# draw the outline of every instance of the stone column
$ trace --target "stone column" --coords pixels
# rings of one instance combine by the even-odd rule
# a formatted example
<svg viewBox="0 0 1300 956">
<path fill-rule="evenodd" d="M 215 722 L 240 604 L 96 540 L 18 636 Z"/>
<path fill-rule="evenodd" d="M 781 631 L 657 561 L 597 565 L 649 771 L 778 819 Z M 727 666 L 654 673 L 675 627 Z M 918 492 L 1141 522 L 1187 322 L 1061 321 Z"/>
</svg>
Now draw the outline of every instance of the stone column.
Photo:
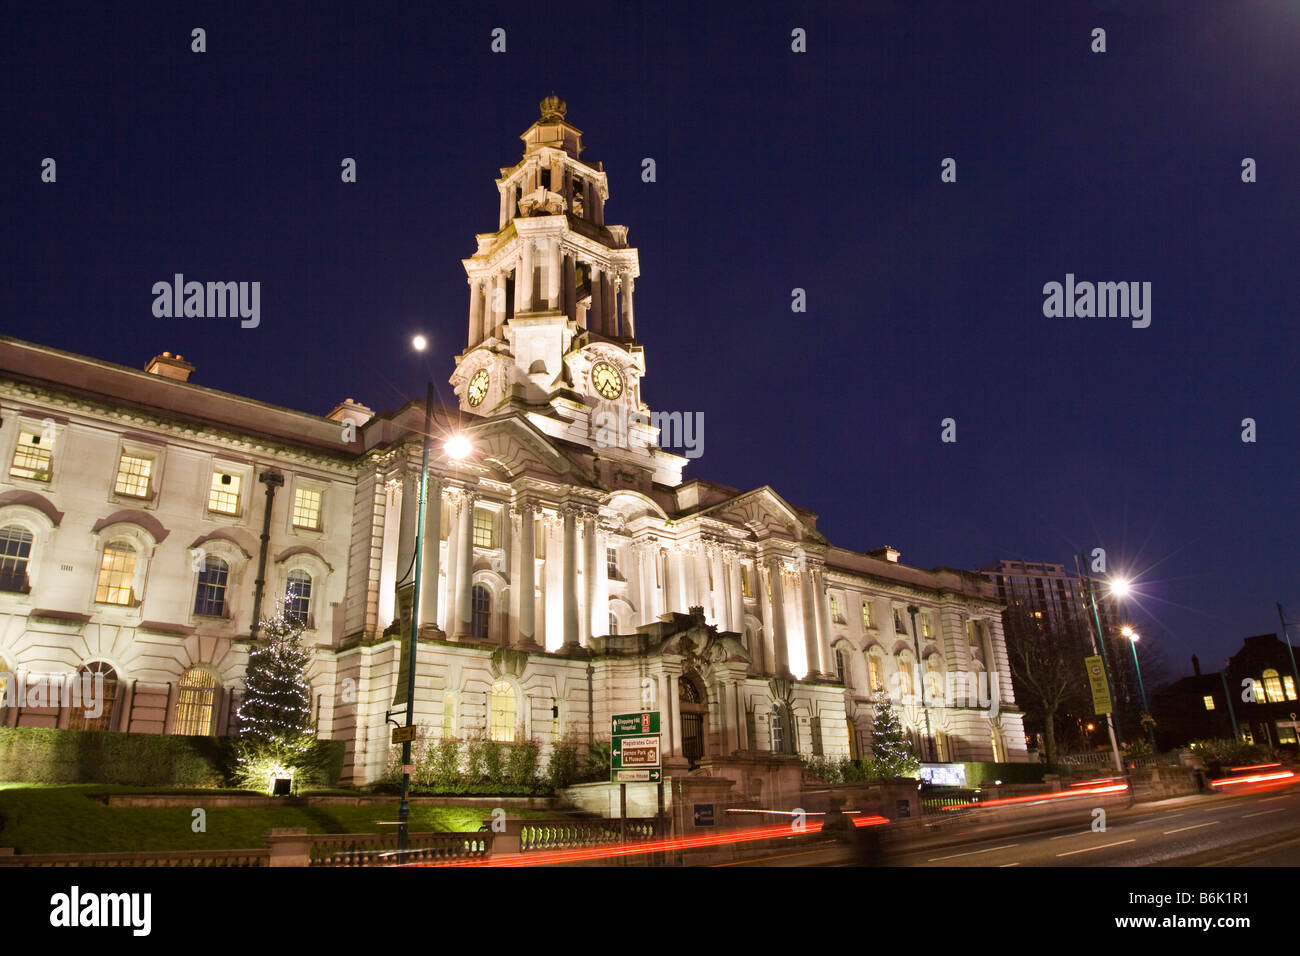
<svg viewBox="0 0 1300 956">
<path fill-rule="evenodd" d="M 395 587 L 398 573 L 397 560 L 401 505 L 401 495 L 400 482 L 394 480 L 386 482 L 384 490 L 384 509 L 381 545 L 380 588 L 378 599 L 376 627 L 380 634 L 393 622 L 395 611 Z"/>
<path fill-rule="evenodd" d="M 546 301 L 548 310 L 553 311 L 560 309 L 561 305 L 561 271 L 562 267 L 561 244 L 559 236 L 553 236 L 548 241 L 548 259 Z"/>
<path fill-rule="evenodd" d="M 687 556 L 682 546 L 677 546 L 670 554 L 670 561 L 672 565 L 673 601 L 668 610 L 684 614 L 689 613 L 690 601 L 690 590 L 687 569 Z"/>
<path fill-rule="evenodd" d="M 731 591 L 727 571 L 727 563 L 724 559 L 723 547 L 719 544 L 714 544 L 711 556 L 712 577 L 716 625 L 720 631 L 732 631 Z"/>
<path fill-rule="evenodd" d="M 823 664 L 823 671 L 829 676 L 836 677 L 836 668 L 832 643 L 834 622 L 830 610 L 829 596 L 826 584 L 823 563 L 818 561 L 812 563 L 813 587 L 816 604 L 820 648 Z"/>
<path fill-rule="evenodd" d="M 680 665 L 675 665 L 673 669 L 667 672 L 669 687 L 667 702 L 671 730 L 672 746 L 671 755 L 682 758 L 682 736 L 680 702 L 680 696 L 678 684 L 680 675 L 677 669 Z"/>
<path fill-rule="evenodd" d="M 745 631 L 745 610 L 742 575 L 742 552 L 733 550 L 731 557 L 730 568 L 730 586 L 731 592 L 732 622 L 731 629 L 735 632 L 743 635 Z M 754 648 L 748 648 L 752 656 Z"/>
<path fill-rule="evenodd" d="M 437 474 L 431 471 L 428 476 L 421 578 L 421 605 L 418 613 L 420 626 L 437 628 L 439 588 L 441 519 L 441 482 Z"/>
<path fill-rule="evenodd" d="M 512 193 L 513 189 L 507 185 L 500 186 L 500 200 L 499 229 L 504 229 L 510 219 L 509 210 L 509 197 Z"/>
<path fill-rule="evenodd" d="M 581 630 L 585 645 L 589 646 L 591 638 L 603 633 L 595 619 L 597 600 L 598 573 L 597 568 L 598 561 L 596 528 L 597 516 L 593 509 L 583 509 L 583 537 L 584 545 L 583 568 L 583 584 L 585 612 L 585 625 Z"/>
<path fill-rule="evenodd" d="M 623 276 L 622 291 L 622 335 L 627 338 L 635 338 L 633 302 L 634 282 L 631 272 L 624 272 Z"/>
<path fill-rule="evenodd" d="M 562 509 L 563 519 L 563 563 L 562 590 L 564 637 L 563 643 L 566 648 L 578 647 L 579 641 L 579 620 L 577 603 L 576 554 L 576 511 L 571 507 L 566 506 Z"/>
<path fill-rule="evenodd" d="M 419 469 L 410 467 L 408 462 L 406 471 L 401 478 L 400 487 L 400 519 L 395 580 L 397 588 L 412 582 L 416 532 L 416 519 L 418 504 L 419 478 Z"/>
<path fill-rule="evenodd" d="M 569 320 L 577 322 L 578 318 L 576 286 L 576 264 L 573 255 L 564 255 L 562 259 L 562 308 L 566 313 Z"/>
<path fill-rule="evenodd" d="M 607 270 L 602 273 L 603 290 L 602 313 L 604 325 L 603 334 L 612 338 L 618 336 L 618 318 L 616 306 L 616 274 Z"/>
<path fill-rule="evenodd" d="M 659 676 L 659 696 L 658 707 L 661 717 L 661 730 L 665 738 L 664 743 L 664 751 L 670 755 L 675 752 L 674 747 L 674 737 L 671 716 L 671 700 L 669 695 L 672 688 L 670 676 L 665 673 L 661 672 Z"/>
<path fill-rule="evenodd" d="M 605 280 L 605 271 L 593 262 L 591 268 L 591 304 L 587 323 L 589 330 L 604 335 L 606 322 L 604 304 L 603 284 Z"/>
<path fill-rule="evenodd" d="M 475 506 L 477 494 L 472 491 L 466 491 L 462 496 L 458 542 L 457 600 L 456 601 L 455 640 L 463 641 L 472 639 L 472 578 L 474 554 L 473 533 Z"/>
<path fill-rule="evenodd" d="M 522 250 L 516 285 L 517 298 L 515 312 L 517 314 L 532 312 L 534 308 L 534 240 L 525 237 L 522 242 Z"/>
<path fill-rule="evenodd" d="M 813 593 L 811 569 L 805 560 L 799 573 L 805 650 L 808 670 L 807 679 L 812 679 L 824 672 L 820 662 L 820 654 L 818 641 L 815 602 Z"/>
<path fill-rule="evenodd" d="M 597 537 L 596 548 L 596 573 L 595 606 L 592 614 L 593 622 L 593 635 L 603 635 L 610 633 L 609 622 L 610 613 L 608 561 L 606 553 L 609 541 L 607 534 L 601 529 L 598 520 L 595 525 Z"/>
<path fill-rule="evenodd" d="M 535 527 L 534 506 L 531 499 L 523 499 L 517 509 L 521 525 L 520 541 L 519 612 L 519 627 L 516 646 L 531 646 L 535 644 L 535 612 L 536 606 L 535 583 Z"/>
<path fill-rule="evenodd" d="M 705 540 L 697 542 L 694 561 L 695 567 L 696 587 L 695 591 L 696 599 L 693 603 L 703 607 L 707 622 L 717 622 L 713 610 L 714 605 L 710 582 L 709 558 Z"/>
<path fill-rule="evenodd" d="M 442 612 L 442 630 L 449 636 L 454 636 L 456 631 L 457 596 L 458 592 L 457 575 L 459 564 L 458 544 L 459 540 L 458 523 L 462 500 L 459 491 L 453 490 L 449 500 L 449 523 L 447 541 L 447 562 L 445 596 L 445 606 Z"/>
<path fill-rule="evenodd" d="M 469 277 L 468 281 L 470 286 L 470 307 L 467 346 L 471 348 L 480 343 L 483 338 L 483 296 L 481 280 L 475 277 Z"/>
<path fill-rule="evenodd" d="M 782 677 L 790 676 L 785 616 L 784 589 L 784 574 L 781 562 L 777 559 L 769 559 L 768 568 L 769 578 L 771 582 L 772 626 L 775 659 L 774 666 L 775 676 Z"/>
<path fill-rule="evenodd" d="M 492 283 L 493 287 L 491 309 L 491 336 L 502 337 L 506 311 L 506 298 L 507 280 L 504 272 L 499 272 L 493 278 Z"/>
</svg>

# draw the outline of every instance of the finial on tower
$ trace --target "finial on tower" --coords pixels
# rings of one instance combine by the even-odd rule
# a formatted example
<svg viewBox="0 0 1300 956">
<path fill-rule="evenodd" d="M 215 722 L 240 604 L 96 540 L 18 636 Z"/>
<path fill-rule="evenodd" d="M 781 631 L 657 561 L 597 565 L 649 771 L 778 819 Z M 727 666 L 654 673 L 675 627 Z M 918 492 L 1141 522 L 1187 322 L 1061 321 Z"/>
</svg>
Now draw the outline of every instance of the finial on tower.
<svg viewBox="0 0 1300 956">
<path fill-rule="evenodd" d="M 563 122 L 568 107 L 565 101 L 552 93 L 540 102 L 541 122 Z"/>
</svg>

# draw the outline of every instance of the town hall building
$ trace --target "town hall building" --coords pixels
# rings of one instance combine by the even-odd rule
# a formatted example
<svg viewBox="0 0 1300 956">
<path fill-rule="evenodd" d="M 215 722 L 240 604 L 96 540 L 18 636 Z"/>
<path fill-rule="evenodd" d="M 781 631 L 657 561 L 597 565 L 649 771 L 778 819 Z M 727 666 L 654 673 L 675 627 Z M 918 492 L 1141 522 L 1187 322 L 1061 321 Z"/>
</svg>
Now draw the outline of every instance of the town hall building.
<svg viewBox="0 0 1300 956">
<path fill-rule="evenodd" d="M 112 698 L 94 717 L 76 705 L 7 706 L 4 724 L 179 734 L 230 733 L 256 621 L 277 602 L 306 625 L 317 732 L 348 744 L 344 783 L 373 783 L 390 764 L 390 723 L 411 614 L 419 620 L 414 720 L 431 736 L 536 739 L 545 751 L 560 736 L 601 739 L 612 714 L 649 709 L 661 711 L 666 772 L 672 774 L 746 755 L 866 756 L 875 695 L 889 693 L 921 756 L 934 761 L 1027 759 L 1021 714 L 1015 704 L 998 603 L 988 582 L 970 571 L 910 568 L 887 546 L 863 554 L 831 544 L 815 517 L 766 485 L 743 491 L 685 475 L 692 460 L 664 449 L 664 417 L 641 400 L 648 359 L 638 341 L 634 294 L 641 267 L 625 226 L 607 224 L 608 174 L 588 159 L 563 102 L 551 95 L 523 137 L 523 157 L 498 177 L 497 223 L 464 262 L 468 291 L 465 345 L 451 374 L 455 408 L 415 401 L 383 414 L 349 398 L 323 418 L 190 384 L 193 364 L 163 352 L 142 372 L 12 339 L 0 343 L 0 644 L 0 672 L 102 674 Z M 432 434 L 425 524 L 416 529 L 425 433 Z M 417 566 L 421 577 L 420 607 L 411 607 Z"/>
</svg>

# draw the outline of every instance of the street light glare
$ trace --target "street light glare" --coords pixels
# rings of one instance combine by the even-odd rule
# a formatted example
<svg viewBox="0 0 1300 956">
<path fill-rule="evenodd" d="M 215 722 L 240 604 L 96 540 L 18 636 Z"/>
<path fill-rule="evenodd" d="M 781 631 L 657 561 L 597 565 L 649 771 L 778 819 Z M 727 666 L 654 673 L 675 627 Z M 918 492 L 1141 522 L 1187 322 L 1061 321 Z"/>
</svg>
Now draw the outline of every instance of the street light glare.
<svg viewBox="0 0 1300 956">
<path fill-rule="evenodd" d="M 425 336 L 416 334 L 413 339 L 412 342 L 413 347 L 418 351 L 424 351 L 428 344 Z"/>
<path fill-rule="evenodd" d="M 1126 637 L 1130 637 L 1130 638 L 1134 636 L 1134 632 L 1132 628 L 1128 626 L 1121 627 L 1121 634 Z"/>
<path fill-rule="evenodd" d="M 1110 583 L 1110 589 L 1112 594 L 1118 597 L 1124 597 L 1128 595 L 1131 589 L 1130 582 L 1124 578 L 1113 578 Z"/>
<path fill-rule="evenodd" d="M 472 447 L 468 438 L 460 433 L 450 438 L 444 445 L 444 450 L 449 457 L 455 460 L 459 460 L 466 457 L 470 454 Z"/>
</svg>

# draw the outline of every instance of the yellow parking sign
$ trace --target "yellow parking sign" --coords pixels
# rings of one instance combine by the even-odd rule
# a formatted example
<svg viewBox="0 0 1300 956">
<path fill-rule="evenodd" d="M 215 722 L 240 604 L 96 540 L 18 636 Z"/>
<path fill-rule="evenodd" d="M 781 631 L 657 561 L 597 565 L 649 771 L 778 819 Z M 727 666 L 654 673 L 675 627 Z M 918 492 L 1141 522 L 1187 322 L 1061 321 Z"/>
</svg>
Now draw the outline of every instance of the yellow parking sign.
<svg viewBox="0 0 1300 956">
<path fill-rule="evenodd" d="M 1094 713 L 1099 715 L 1112 713 L 1112 700 L 1101 656 L 1097 655 L 1085 658 L 1085 663 L 1092 694 L 1094 706 Z"/>
</svg>

